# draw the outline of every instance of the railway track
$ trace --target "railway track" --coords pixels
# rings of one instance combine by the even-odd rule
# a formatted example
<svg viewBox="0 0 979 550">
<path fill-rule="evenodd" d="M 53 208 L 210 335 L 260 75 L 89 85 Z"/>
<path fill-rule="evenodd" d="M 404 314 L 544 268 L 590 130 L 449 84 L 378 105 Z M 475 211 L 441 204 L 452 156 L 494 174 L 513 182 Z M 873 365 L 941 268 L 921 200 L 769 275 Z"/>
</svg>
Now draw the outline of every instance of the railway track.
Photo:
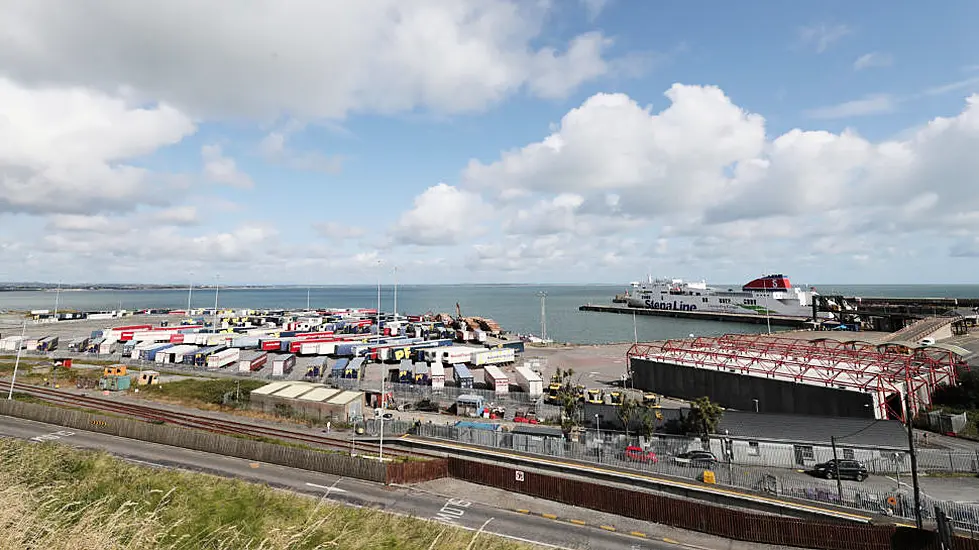
<svg viewBox="0 0 979 550">
<path fill-rule="evenodd" d="M 143 405 L 124 403 L 33 385 L 17 384 L 15 391 L 33 396 L 48 402 L 111 413 L 153 422 L 160 422 L 186 428 L 203 430 L 224 435 L 260 437 L 290 441 L 343 450 L 350 448 L 351 443 L 350 439 L 313 434 L 216 418 L 190 413 L 176 412 Z M 394 456 L 409 456 L 421 458 L 437 458 L 438 455 L 387 447 L 384 453 Z M 357 448 L 373 453 L 380 452 L 380 445 L 366 442 L 356 442 Z M 5 392 L 9 390 L 9 382 L 0 382 L 0 391 Z"/>
</svg>

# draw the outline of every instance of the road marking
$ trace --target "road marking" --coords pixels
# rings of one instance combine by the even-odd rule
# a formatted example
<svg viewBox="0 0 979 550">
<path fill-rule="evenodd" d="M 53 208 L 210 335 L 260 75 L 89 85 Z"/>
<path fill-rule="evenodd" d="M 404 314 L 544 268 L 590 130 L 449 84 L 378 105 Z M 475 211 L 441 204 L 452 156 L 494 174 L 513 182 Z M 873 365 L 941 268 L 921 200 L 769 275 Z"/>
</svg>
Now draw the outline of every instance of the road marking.
<svg viewBox="0 0 979 550">
<path fill-rule="evenodd" d="M 600 528 L 607 531 L 615 532 L 616 530 L 616 528 L 612 526 L 606 525 L 601 525 Z"/>
<path fill-rule="evenodd" d="M 668 538 L 664 537 L 662 540 L 667 543 L 672 544 L 679 545 L 682 544 L 678 541 Z"/>
<path fill-rule="evenodd" d="M 767 503 L 789 508 L 819 513 L 865 523 L 871 521 L 871 516 L 840 511 L 739 492 L 735 490 L 718 487 L 707 487 L 697 484 L 640 474 L 639 472 L 626 472 L 582 464 L 563 462 L 535 456 L 533 457 L 456 444 L 440 440 L 432 440 L 414 437 L 409 434 L 405 434 L 398 439 L 436 446 L 493 456 L 499 456 L 511 459 L 516 458 L 527 462 L 574 468 L 580 471 L 607 474 L 628 479 L 641 479 L 668 486 L 681 487 L 708 493 L 721 494 L 743 499 Z M 912 524 L 897 521 L 894 525 L 912 527 Z"/>
<path fill-rule="evenodd" d="M 315 488 L 319 489 L 326 490 L 330 493 L 347 493 L 347 491 L 343 489 L 311 483 L 307 482 L 306 485 Z"/>
<path fill-rule="evenodd" d="M 446 502 L 433 518 L 435 521 L 449 525 L 458 526 L 458 520 L 462 518 L 465 512 L 465 509 L 470 507 L 473 503 L 463 500 L 450 498 Z"/>
<path fill-rule="evenodd" d="M 545 513 L 543 514 L 541 514 L 541 516 L 547 519 L 551 519 L 553 520 L 557 519 L 557 516 L 553 514 Z"/>
<path fill-rule="evenodd" d="M 635 531 L 631 531 L 630 534 L 630 535 L 643 538 L 645 538 L 648 536 L 644 533 Z"/>
<path fill-rule="evenodd" d="M 30 438 L 31 441 L 39 442 L 48 441 L 52 441 L 60 439 L 64 437 L 69 437 L 75 435 L 75 432 L 70 431 L 66 430 L 62 430 L 50 433 Z"/>
<path fill-rule="evenodd" d="M 249 463 L 249 466 L 254 469 L 256 469 L 260 467 L 259 463 L 256 463 L 252 462 L 254 463 Z"/>
<path fill-rule="evenodd" d="M 583 526 L 587 524 L 584 521 L 575 519 L 569 519 L 570 523 Z"/>
<path fill-rule="evenodd" d="M 529 514 L 530 512 L 529 510 L 525 509 L 517 509 L 516 512 L 523 514 Z"/>
</svg>

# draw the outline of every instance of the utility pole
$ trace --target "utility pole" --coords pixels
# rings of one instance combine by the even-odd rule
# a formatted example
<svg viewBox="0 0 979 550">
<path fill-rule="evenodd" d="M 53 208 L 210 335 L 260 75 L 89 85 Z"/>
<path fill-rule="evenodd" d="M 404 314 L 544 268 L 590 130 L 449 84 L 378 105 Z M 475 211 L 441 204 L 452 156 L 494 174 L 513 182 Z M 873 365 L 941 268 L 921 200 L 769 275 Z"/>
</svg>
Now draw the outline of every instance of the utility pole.
<svg viewBox="0 0 979 550">
<path fill-rule="evenodd" d="M 398 267 L 394 265 L 393 269 L 394 277 L 394 289 L 393 306 L 394 318 L 397 322 L 398 310 L 397 302 L 398 284 L 398 280 L 397 275 Z"/>
<path fill-rule="evenodd" d="M 541 300 L 541 337 L 542 341 L 546 343 L 547 338 L 546 329 L 546 308 L 545 303 L 547 294 L 544 290 L 539 293 Z"/>
<path fill-rule="evenodd" d="M 771 334 L 770 313 L 770 309 L 769 296 L 766 292 L 766 318 L 767 330 L 768 334 Z M 772 293 L 774 293 L 775 285 L 775 281 L 776 280 L 772 279 Z"/>
<path fill-rule="evenodd" d="M 913 431 L 913 415 L 910 391 L 905 394 L 906 407 L 905 418 L 907 429 L 910 454 L 910 461 L 913 489 L 916 525 L 918 529 L 923 529 L 920 501 L 920 490 L 917 469 L 917 459 L 916 455 Z"/>
<path fill-rule="evenodd" d="M 306 311 L 309 311 L 310 309 L 310 289 L 311 288 L 307 287 L 307 296 L 306 307 Z"/>
<path fill-rule="evenodd" d="M 831 435 L 831 444 L 833 453 L 834 467 L 836 468 L 835 477 L 837 482 L 837 486 L 839 499 L 839 504 L 843 507 L 843 491 L 840 473 L 840 467 L 838 459 L 836 443 L 836 437 Z"/>
<path fill-rule="evenodd" d="M 636 313 L 637 312 L 633 311 L 633 315 L 634 335 L 634 343 L 638 343 L 637 321 Z"/>
<path fill-rule="evenodd" d="M 18 370 L 19 363 L 24 345 L 24 340 L 26 333 L 26 327 L 27 321 L 25 320 L 23 324 L 21 339 L 18 345 L 12 379 L 10 385 L 7 399 L 11 400 L 12 398 Z"/>
</svg>

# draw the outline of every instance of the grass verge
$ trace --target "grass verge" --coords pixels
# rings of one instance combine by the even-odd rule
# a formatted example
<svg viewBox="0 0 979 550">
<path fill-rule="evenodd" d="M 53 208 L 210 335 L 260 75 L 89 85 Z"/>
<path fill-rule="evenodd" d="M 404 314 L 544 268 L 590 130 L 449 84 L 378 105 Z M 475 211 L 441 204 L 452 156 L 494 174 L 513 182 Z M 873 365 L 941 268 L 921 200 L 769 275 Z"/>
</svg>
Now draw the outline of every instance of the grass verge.
<svg viewBox="0 0 979 550">
<path fill-rule="evenodd" d="M 53 550 L 233 549 L 294 550 L 320 548 L 413 550 L 447 550 L 452 549 L 519 550 L 531 547 L 482 534 L 474 542 L 472 533 L 422 520 L 390 515 L 376 510 L 348 508 L 278 491 L 264 486 L 202 474 L 153 469 L 130 464 L 103 453 L 75 450 L 51 443 L 34 444 L 0 438 L 0 548 L 42 548 Z"/>
</svg>

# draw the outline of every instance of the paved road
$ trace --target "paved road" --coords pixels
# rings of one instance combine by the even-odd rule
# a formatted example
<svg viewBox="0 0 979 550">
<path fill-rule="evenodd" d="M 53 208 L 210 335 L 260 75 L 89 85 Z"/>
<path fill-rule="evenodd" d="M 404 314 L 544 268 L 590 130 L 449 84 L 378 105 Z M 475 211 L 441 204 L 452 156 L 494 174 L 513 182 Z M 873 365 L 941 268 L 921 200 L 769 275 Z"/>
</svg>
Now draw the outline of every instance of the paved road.
<svg viewBox="0 0 979 550">
<path fill-rule="evenodd" d="M 104 450 L 130 461 L 149 466 L 186 469 L 252 481 L 311 495 L 322 496 L 329 493 L 328 499 L 347 504 L 381 509 L 387 512 L 425 518 L 473 530 L 486 524 L 484 531 L 506 537 L 558 548 L 580 549 L 641 550 L 675 549 L 685 547 L 680 543 L 640 538 L 627 534 L 522 514 L 467 501 L 465 495 L 449 498 L 404 487 L 387 487 L 377 484 L 267 464 L 251 463 L 245 460 L 72 429 L 9 417 L 0 416 L 0 435 L 38 441 L 51 440 L 77 447 Z"/>
</svg>

